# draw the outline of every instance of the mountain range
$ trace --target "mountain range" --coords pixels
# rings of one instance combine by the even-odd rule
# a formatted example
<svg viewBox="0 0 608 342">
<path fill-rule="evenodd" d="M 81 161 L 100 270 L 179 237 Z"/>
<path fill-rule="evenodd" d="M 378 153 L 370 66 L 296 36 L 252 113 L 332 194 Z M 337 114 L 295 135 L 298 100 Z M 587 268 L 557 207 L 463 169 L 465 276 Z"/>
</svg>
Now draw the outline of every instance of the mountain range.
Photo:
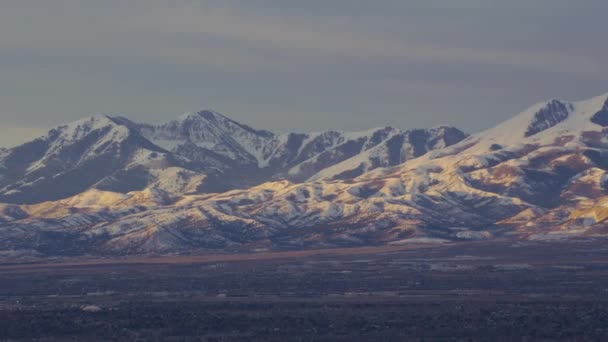
<svg viewBox="0 0 608 342">
<path fill-rule="evenodd" d="M 488 239 L 545 240 L 603 237 L 608 234 L 608 94 L 579 102 L 552 100 L 541 102 L 490 129 L 470 136 L 451 126 L 408 130 L 385 127 L 360 132 L 326 131 L 315 133 L 276 133 L 252 128 L 212 111 L 191 112 L 161 125 L 140 124 L 123 117 L 94 116 L 51 129 L 46 135 L 19 146 L 0 150 L 0 252 L 42 255 L 108 255 L 190 253 L 209 251 L 249 251 L 393 244 L 438 243 Z"/>
</svg>

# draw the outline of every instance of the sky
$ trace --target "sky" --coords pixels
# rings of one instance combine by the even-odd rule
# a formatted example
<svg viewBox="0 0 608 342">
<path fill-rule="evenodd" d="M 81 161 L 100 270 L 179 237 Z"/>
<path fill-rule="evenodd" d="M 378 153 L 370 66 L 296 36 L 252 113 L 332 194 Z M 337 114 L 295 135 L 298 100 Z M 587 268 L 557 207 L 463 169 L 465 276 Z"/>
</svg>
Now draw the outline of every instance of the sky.
<svg viewBox="0 0 608 342">
<path fill-rule="evenodd" d="M 608 12 L 608 1 L 602 0 L 449 0 L 213 0 L 205 1 L 165 0 L 0 0 L 0 146 L 12 146 L 42 134 L 51 127 L 94 114 L 124 115 L 137 122 L 160 123 L 186 112 L 209 108 L 253 127 L 277 131 L 317 131 L 326 129 L 359 130 L 388 125 L 407 129 L 449 124 L 471 133 L 492 126 L 535 103 L 552 98 L 579 100 L 608 92 L 608 28 L 605 17 Z"/>
</svg>

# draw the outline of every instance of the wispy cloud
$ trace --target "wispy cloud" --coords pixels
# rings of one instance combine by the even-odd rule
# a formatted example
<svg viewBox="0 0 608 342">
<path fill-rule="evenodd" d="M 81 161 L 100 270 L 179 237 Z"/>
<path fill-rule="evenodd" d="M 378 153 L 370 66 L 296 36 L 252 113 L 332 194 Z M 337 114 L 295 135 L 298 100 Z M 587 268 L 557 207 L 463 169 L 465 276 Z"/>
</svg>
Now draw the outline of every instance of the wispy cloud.
<svg viewBox="0 0 608 342">
<path fill-rule="evenodd" d="M 102 8 L 95 7 L 73 16 L 67 13 L 78 3 L 70 0 L 59 0 L 55 6 L 43 5 L 39 9 L 16 4 L 14 11 L 29 18 L 28 25 L 16 23 L 20 18 L 9 10 L 0 15 L 0 28 L 9 33 L 0 38 L 0 45 L 7 49 L 19 49 L 36 53 L 61 53 L 71 56 L 140 59 L 154 62 L 214 68 L 234 72 L 268 68 L 277 69 L 289 66 L 291 61 L 318 59 L 322 62 L 335 62 L 343 59 L 381 63 L 385 59 L 409 61 L 433 61 L 443 63 L 475 63 L 543 70 L 553 72 L 594 74 L 603 67 L 602 61 L 586 56 L 583 51 L 564 48 L 559 54 L 550 51 L 510 46 L 499 48 L 495 46 L 460 44 L 456 41 L 425 41 L 425 33 L 417 33 L 415 26 L 400 23 L 404 18 L 397 16 L 351 16 L 302 14 L 274 10 L 268 7 L 240 6 L 233 1 L 166 2 L 133 0 L 127 3 L 111 0 Z M 447 20 L 444 29 L 450 30 L 451 23 Z"/>
<path fill-rule="evenodd" d="M 557 55 L 549 51 L 539 51 L 511 48 L 468 47 L 446 42 L 432 44 L 424 42 L 424 36 L 408 39 L 412 34 L 400 31 L 397 23 L 386 23 L 399 18 L 374 16 L 370 18 L 334 16 L 307 16 L 266 11 L 245 10 L 232 6 L 182 4 L 150 9 L 136 15 L 116 18 L 116 28 L 123 31 L 167 36 L 171 39 L 181 35 L 211 39 L 243 49 L 241 53 L 246 54 L 254 60 L 258 51 L 265 49 L 311 58 L 368 60 L 373 59 L 400 59 L 414 61 L 430 61 L 460 63 L 479 63 L 546 70 L 554 72 L 594 73 L 601 68 L 602 64 L 575 51 L 566 50 Z M 392 31 L 381 30 L 393 27 Z"/>
</svg>

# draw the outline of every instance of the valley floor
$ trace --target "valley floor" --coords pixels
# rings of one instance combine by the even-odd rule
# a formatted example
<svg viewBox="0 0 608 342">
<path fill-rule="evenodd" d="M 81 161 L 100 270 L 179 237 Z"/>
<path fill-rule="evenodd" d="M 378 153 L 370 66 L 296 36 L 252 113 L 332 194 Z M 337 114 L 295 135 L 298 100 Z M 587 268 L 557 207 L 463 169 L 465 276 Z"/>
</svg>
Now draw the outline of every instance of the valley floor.
<svg viewBox="0 0 608 342">
<path fill-rule="evenodd" d="M 411 340 L 606 340 L 608 335 L 608 246 L 605 240 L 583 240 L 567 242 L 539 243 L 485 242 L 418 248 L 404 246 L 230 255 L 148 258 L 64 260 L 47 263 L 0 263 L 0 340 L 37 340 L 48 341 L 71 340 L 176 340 L 296 341 Z"/>
</svg>

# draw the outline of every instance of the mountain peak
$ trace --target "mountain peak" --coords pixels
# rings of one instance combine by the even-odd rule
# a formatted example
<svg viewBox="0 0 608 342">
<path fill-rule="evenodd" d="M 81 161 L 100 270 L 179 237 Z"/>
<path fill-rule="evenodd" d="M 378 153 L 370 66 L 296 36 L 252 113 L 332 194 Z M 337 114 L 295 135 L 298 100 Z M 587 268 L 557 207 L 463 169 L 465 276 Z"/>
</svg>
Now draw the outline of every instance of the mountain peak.
<svg viewBox="0 0 608 342">
<path fill-rule="evenodd" d="M 115 123 L 112 117 L 109 116 L 104 114 L 94 114 L 96 115 L 91 115 L 68 123 L 62 126 L 76 126 L 93 124 L 97 125 L 102 124 L 111 124 Z"/>
<path fill-rule="evenodd" d="M 200 119 L 213 120 L 232 120 L 221 114 L 211 110 L 207 109 L 203 109 L 195 112 L 188 112 L 178 116 L 177 121 L 200 120 Z"/>
<path fill-rule="evenodd" d="M 107 115 L 93 115 L 88 117 L 77 120 L 64 125 L 59 126 L 49 132 L 50 135 L 54 135 L 58 133 L 65 139 L 70 140 L 77 140 L 94 131 L 112 129 L 121 131 L 125 136 L 129 130 L 129 125 L 126 125 L 127 122 L 132 123 L 126 119 L 120 117 L 114 118 Z"/>
<path fill-rule="evenodd" d="M 456 127 L 452 125 L 446 124 L 442 124 L 434 126 L 433 126 L 429 128 L 429 130 L 442 131 L 451 131 L 453 130 L 462 131 Z"/>
<path fill-rule="evenodd" d="M 224 115 L 212 110 L 205 109 L 195 112 L 188 112 L 181 115 L 176 119 L 160 126 L 171 130 L 178 129 L 185 135 L 196 135 L 205 134 L 203 135 L 214 134 L 233 133 L 239 131 L 247 132 L 244 134 L 250 134 L 257 135 L 264 138 L 271 138 L 275 135 L 270 132 L 262 130 L 257 130 L 247 125 L 238 122 Z"/>
<path fill-rule="evenodd" d="M 196 114 L 208 120 L 219 120 L 217 119 L 226 120 L 230 120 L 230 119 L 223 115 L 217 112 L 210 110 L 202 110 L 196 113 Z"/>
<path fill-rule="evenodd" d="M 125 126 L 129 128 L 136 129 L 138 126 L 138 124 L 123 116 L 105 116 L 117 125 Z"/>
</svg>

